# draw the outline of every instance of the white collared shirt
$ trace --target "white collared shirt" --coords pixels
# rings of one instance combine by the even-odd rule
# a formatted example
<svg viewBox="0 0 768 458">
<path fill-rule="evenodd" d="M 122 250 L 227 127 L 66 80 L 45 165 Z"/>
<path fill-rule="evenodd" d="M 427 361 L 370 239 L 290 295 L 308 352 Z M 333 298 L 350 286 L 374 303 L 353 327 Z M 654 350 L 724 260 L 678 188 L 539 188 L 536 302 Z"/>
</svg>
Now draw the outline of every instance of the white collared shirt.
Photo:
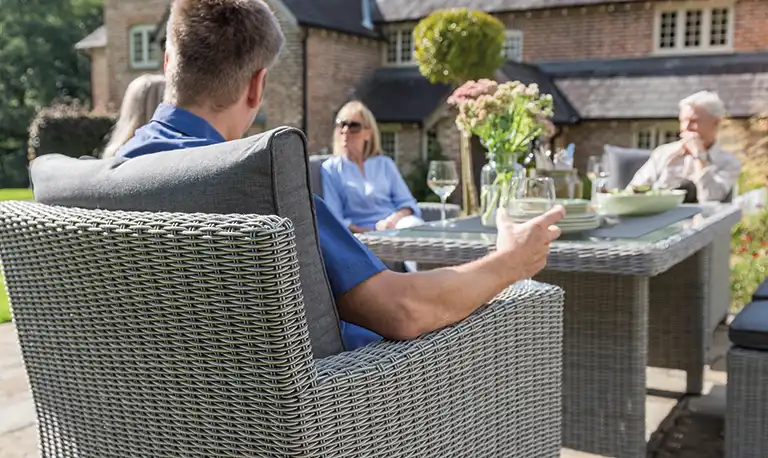
<svg viewBox="0 0 768 458">
<path fill-rule="evenodd" d="M 736 156 L 723 150 L 717 142 L 712 145 L 707 152 L 707 167 L 701 167 L 696 158 L 689 154 L 680 157 L 680 153 L 683 148 L 681 140 L 659 146 L 653 151 L 650 158 L 636 173 L 629 185 L 634 186 L 648 185 L 668 189 L 678 188 L 685 180 L 689 180 L 696 185 L 698 202 L 720 202 L 734 189 L 740 175 L 741 163 Z"/>
</svg>

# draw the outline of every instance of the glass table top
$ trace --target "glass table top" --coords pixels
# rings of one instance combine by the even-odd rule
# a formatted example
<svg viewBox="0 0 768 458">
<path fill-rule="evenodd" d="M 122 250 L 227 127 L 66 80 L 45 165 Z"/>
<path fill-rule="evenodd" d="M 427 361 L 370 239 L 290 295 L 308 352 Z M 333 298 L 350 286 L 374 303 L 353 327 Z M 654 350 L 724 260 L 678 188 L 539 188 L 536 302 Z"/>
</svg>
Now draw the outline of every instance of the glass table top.
<svg viewBox="0 0 768 458">
<path fill-rule="evenodd" d="M 709 205 L 699 205 L 701 212 L 645 234 L 639 237 L 615 238 L 596 236 L 591 235 L 587 232 L 564 233 L 556 243 L 609 244 L 649 244 L 656 243 L 690 229 L 695 229 L 705 224 L 710 216 L 731 207 L 731 205 L 711 204 Z M 411 228 L 365 233 L 367 237 L 419 238 L 438 239 L 485 243 L 492 244 L 496 239 L 496 228 L 485 228 L 481 231 L 463 231 L 457 228 L 457 223 L 472 217 L 459 218 L 450 219 L 445 222 L 445 230 L 441 230 L 444 224 L 440 221 L 429 222 L 424 225 Z"/>
</svg>

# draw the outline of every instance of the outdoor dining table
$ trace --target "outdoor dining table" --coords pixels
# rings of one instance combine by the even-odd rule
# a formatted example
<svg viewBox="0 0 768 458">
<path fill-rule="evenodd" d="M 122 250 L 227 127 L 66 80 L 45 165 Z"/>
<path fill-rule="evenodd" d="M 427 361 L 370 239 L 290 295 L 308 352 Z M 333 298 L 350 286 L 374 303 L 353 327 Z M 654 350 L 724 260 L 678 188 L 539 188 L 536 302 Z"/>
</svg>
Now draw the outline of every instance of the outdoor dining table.
<svg viewBox="0 0 768 458">
<path fill-rule="evenodd" d="M 563 376 L 563 446 L 595 454 L 618 457 L 646 457 L 645 406 L 647 366 L 685 370 L 687 377 L 687 393 L 700 394 L 703 388 L 703 376 L 714 331 L 727 312 L 730 300 L 729 285 L 730 230 L 742 216 L 739 207 L 729 204 L 683 205 L 662 215 L 622 219 L 614 226 L 586 232 L 566 234 L 552 244 L 547 266 L 534 280 L 560 286 L 565 290 Z M 358 238 L 384 261 L 410 260 L 435 266 L 460 264 L 477 259 L 495 249 L 496 231 L 481 224 L 478 217 L 462 217 L 443 222 L 437 221 L 413 228 L 359 234 Z"/>
</svg>

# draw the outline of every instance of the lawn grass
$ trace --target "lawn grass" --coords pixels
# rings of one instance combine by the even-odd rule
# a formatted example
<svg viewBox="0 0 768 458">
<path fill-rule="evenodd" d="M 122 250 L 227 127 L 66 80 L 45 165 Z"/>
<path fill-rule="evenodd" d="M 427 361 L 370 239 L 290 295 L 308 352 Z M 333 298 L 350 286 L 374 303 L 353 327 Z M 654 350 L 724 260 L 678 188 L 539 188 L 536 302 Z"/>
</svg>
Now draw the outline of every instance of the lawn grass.
<svg viewBox="0 0 768 458">
<path fill-rule="evenodd" d="M 0 200 L 33 200 L 33 193 L 31 189 L 0 189 Z M 0 323 L 6 322 L 11 320 L 11 315 L 9 303 L 4 284 L 4 280 L 0 272 Z"/>
</svg>

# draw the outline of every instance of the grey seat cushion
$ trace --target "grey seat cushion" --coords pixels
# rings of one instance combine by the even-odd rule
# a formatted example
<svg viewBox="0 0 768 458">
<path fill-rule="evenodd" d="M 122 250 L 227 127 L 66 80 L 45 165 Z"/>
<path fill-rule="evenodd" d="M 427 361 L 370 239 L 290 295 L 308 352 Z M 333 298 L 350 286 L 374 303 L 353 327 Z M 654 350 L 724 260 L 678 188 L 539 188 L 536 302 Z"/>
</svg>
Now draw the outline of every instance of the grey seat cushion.
<svg viewBox="0 0 768 458">
<path fill-rule="evenodd" d="M 338 316 L 323 264 L 318 242 L 316 219 L 309 179 L 306 139 L 301 131 L 290 128 L 279 128 L 246 139 L 210 146 L 157 153 L 130 159 L 80 160 L 57 154 L 41 156 L 31 164 L 30 173 L 36 201 L 54 205 L 121 210 L 218 213 L 223 214 L 273 214 L 288 218 L 294 223 L 306 315 L 314 356 L 320 358 L 343 351 Z"/>
<path fill-rule="evenodd" d="M 620 147 L 606 144 L 604 147 L 604 154 L 607 155 L 608 169 L 609 174 L 608 185 L 611 188 L 623 189 L 630 183 L 635 174 L 648 160 L 652 152 L 651 150 Z"/>
<path fill-rule="evenodd" d="M 322 165 L 327 159 L 332 157 L 332 155 L 310 155 L 309 159 L 310 181 L 310 185 L 313 192 L 323 198 L 322 175 Z"/>
<path fill-rule="evenodd" d="M 753 301 L 747 305 L 733 320 L 729 328 L 729 339 L 735 345 L 744 348 L 768 351 L 768 301 Z"/>
</svg>

